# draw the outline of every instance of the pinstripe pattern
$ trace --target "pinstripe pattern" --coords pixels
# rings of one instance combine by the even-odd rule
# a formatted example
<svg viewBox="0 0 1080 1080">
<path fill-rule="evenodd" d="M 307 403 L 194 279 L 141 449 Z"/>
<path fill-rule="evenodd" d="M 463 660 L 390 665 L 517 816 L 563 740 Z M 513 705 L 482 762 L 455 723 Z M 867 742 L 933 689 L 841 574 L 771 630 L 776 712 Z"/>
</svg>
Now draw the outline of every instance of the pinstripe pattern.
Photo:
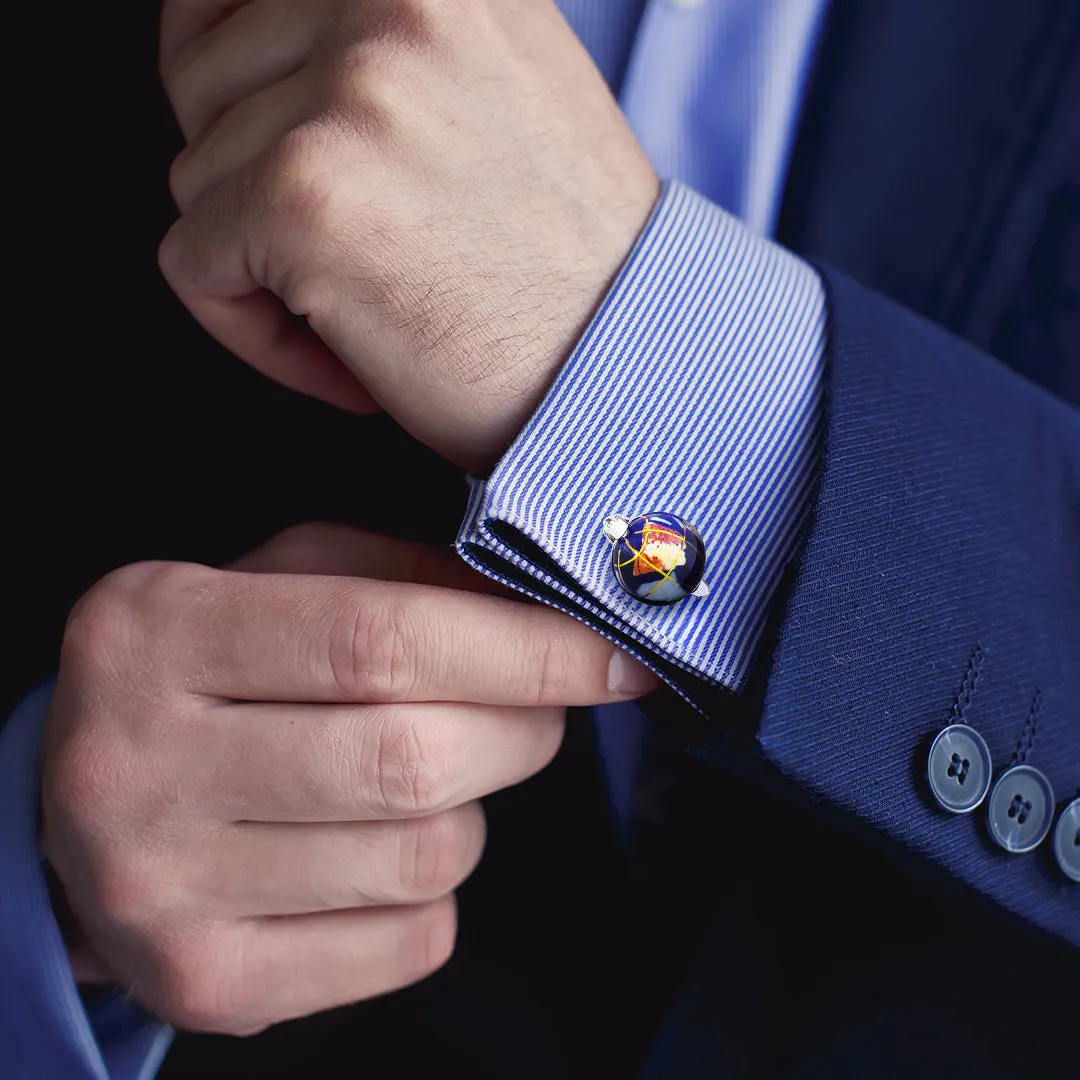
<svg viewBox="0 0 1080 1080">
<path fill-rule="evenodd" d="M 585 612 L 596 627 L 614 626 L 669 662 L 737 691 L 744 685 L 781 572 L 794 546 L 815 471 L 821 410 L 824 298 L 819 278 L 805 263 L 770 242 L 757 237 L 719 208 L 680 183 L 667 184 L 650 221 L 601 307 L 537 411 L 486 482 L 476 481 L 458 549 L 475 565 L 470 543 L 497 554 L 577 603 L 571 613 Z M 633 514 L 663 509 L 686 517 L 700 527 L 707 546 L 709 597 L 660 608 L 643 606 L 621 592 L 610 571 L 610 547 L 599 529 L 603 518 L 613 512 Z M 493 533 L 492 521 L 511 526 L 557 563 L 578 588 L 549 576 Z"/>
</svg>

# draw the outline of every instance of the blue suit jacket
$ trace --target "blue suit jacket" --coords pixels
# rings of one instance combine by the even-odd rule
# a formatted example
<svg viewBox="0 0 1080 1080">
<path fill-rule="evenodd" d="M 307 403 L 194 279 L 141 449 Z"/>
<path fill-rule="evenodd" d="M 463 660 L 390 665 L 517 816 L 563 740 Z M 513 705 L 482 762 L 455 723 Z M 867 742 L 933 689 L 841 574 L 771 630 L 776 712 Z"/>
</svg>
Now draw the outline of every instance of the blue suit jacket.
<svg viewBox="0 0 1080 1080">
<path fill-rule="evenodd" d="M 934 813 L 912 769 L 954 700 L 975 649 L 986 655 L 967 718 L 988 740 L 996 767 L 1008 763 L 1029 722 L 1036 691 L 1041 695 L 1030 759 L 1046 772 L 1061 803 L 1075 797 L 1080 787 L 1080 10 L 1077 4 L 838 4 L 787 196 L 783 240 L 821 264 L 830 302 L 830 386 L 825 461 L 813 522 L 771 664 L 759 737 L 767 754 L 783 771 L 1037 924 L 1080 945 L 1080 897 L 1046 858 L 1002 858 L 974 825 Z"/>
<path fill-rule="evenodd" d="M 791 877 L 792 905 L 815 911 L 802 929 L 838 935 L 817 957 L 843 973 L 824 994 L 836 994 L 786 1061 L 799 1076 L 878 1076 L 994 1075 L 1034 1068 L 1037 1075 L 1075 1075 L 1080 890 L 1061 875 L 1046 848 L 1019 858 L 995 848 L 979 815 L 952 819 L 933 805 L 924 774 L 928 743 L 954 709 L 973 655 L 980 675 L 964 717 L 986 737 L 998 771 L 1021 749 L 1050 777 L 1061 806 L 1080 792 L 1080 12 L 1075 3 L 834 3 L 785 196 L 779 239 L 818 264 L 830 294 L 829 391 L 825 458 L 813 519 L 760 679 L 761 709 L 749 722 L 764 759 L 802 792 L 848 812 L 837 827 L 873 828 L 876 846 L 911 873 L 942 877 L 937 910 L 925 911 L 853 851 L 830 876 Z M 719 934 L 655 1051 L 650 1077 L 753 1075 L 737 1033 L 720 1021 L 733 996 L 724 983 L 724 934 Z M 972 894 L 943 883 L 947 874 L 1069 943 L 1056 958 L 1004 922 L 984 921 Z M 702 756 L 725 769 L 739 768 L 738 737 L 703 739 Z M 789 833 L 773 838 L 778 860 L 802 841 Z M 795 861 L 812 873 L 814 857 Z"/>
<path fill-rule="evenodd" d="M 977 814 L 955 819 L 933 808 L 923 774 L 928 739 L 948 720 L 974 654 L 983 657 L 965 718 L 985 736 L 997 766 L 1009 762 L 1019 739 L 1064 800 L 1080 791 L 1080 10 L 1072 0 L 833 0 L 800 129 L 777 238 L 819 266 L 829 292 L 829 398 L 824 462 L 812 520 L 746 701 L 721 701 L 706 727 L 681 714 L 674 698 L 657 697 L 649 708 L 694 751 L 678 768 L 677 798 L 657 829 L 647 873 L 621 859 L 586 726 L 572 723 L 564 753 L 541 777 L 488 801 L 489 845 L 483 865 L 461 892 L 459 950 L 444 973 L 399 995 L 278 1027 L 248 1041 L 179 1035 L 160 1076 L 341 1076 L 343 1059 L 364 1075 L 422 1076 L 453 1067 L 473 1077 L 645 1077 L 1063 1075 L 1075 1021 L 1080 890 L 1060 876 L 1046 849 L 1015 858 L 993 847 Z M 243 507 L 253 539 L 290 519 L 349 516 L 353 478 L 330 476 L 322 498 L 307 478 L 326 473 L 326 442 L 339 438 L 355 460 L 355 426 L 239 375 L 235 396 L 259 396 L 296 435 L 265 493 L 267 510 Z M 305 468 L 304 423 L 319 432 L 316 470 Z M 437 469 L 428 457 L 401 444 L 402 469 Z M 211 477 L 229 454 L 208 435 L 205 472 Z M 393 478 L 370 501 L 381 512 L 392 495 Z M 180 554 L 209 559 L 221 553 L 196 543 Z M 448 484 L 448 530 L 461 499 Z M 243 418 L 235 418 L 235 447 L 244 446 Z M 443 498 L 433 486 L 424 513 Z"/>
</svg>

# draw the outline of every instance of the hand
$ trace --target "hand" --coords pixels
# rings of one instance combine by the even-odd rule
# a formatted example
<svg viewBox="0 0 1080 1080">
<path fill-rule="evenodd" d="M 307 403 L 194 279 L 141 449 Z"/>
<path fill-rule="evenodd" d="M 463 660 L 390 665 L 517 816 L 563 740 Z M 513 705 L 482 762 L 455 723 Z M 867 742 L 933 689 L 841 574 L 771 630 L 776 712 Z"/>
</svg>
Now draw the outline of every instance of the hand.
<svg viewBox="0 0 1080 1080">
<path fill-rule="evenodd" d="M 250 0 L 165 0 L 160 63 L 169 96 L 189 144 L 171 169 L 171 186 L 182 215 L 160 248 L 160 268 L 176 293 L 207 330 L 242 358 L 285 384 L 359 412 L 372 404 L 341 363 L 396 421 L 445 457 L 479 473 L 497 459 L 536 407 L 642 228 L 658 193 L 658 181 L 592 61 L 550 0 Z"/>
<path fill-rule="evenodd" d="M 45 739 L 42 842 L 86 940 L 76 962 L 98 965 L 97 977 L 125 988 L 150 1011 L 181 1028 L 242 1035 L 276 1022 L 383 993 L 424 977 L 450 957 L 456 931 L 453 891 L 475 866 L 485 839 L 479 797 L 527 778 L 553 758 L 562 737 L 565 705 L 624 700 L 657 685 L 648 673 L 600 636 L 549 608 L 465 591 L 483 580 L 451 554 L 335 526 L 310 526 L 287 532 L 228 572 L 190 564 L 144 563 L 117 570 L 92 589 L 71 614 Z"/>
</svg>

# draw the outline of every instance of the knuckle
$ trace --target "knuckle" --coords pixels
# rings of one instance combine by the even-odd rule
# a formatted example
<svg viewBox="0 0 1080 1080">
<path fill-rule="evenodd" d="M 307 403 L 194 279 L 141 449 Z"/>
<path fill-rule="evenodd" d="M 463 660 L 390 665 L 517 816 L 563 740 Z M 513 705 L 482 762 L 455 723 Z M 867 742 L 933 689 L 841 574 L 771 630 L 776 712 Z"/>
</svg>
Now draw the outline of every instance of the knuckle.
<svg viewBox="0 0 1080 1080">
<path fill-rule="evenodd" d="M 182 938 L 170 945 L 160 958 L 160 969 L 153 1004 L 161 1016 L 179 1029 L 210 1034 L 242 1036 L 256 1033 L 267 1025 L 253 1019 L 246 1007 L 241 983 L 217 955 L 227 955 L 220 942 L 213 948 L 207 947 L 208 942 L 197 944 Z"/>
<path fill-rule="evenodd" d="M 253 187 L 260 195 L 271 215 L 292 227 L 317 236 L 332 235 L 338 196 L 337 172 L 327 158 L 327 136 L 320 124 L 310 120 L 290 129 L 259 159 L 253 170 Z"/>
<path fill-rule="evenodd" d="M 61 665 L 74 666 L 82 670 L 103 665 L 112 669 L 129 665 L 137 654 L 138 650 L 155 631 L 167 626 L 184 595 L 204 585 L 212 570 L 191 564 L 160 562 L 143 562 L 125 566 L 111 572 L 94 585 L 75 605 L 67 620 L 61 652 Z"/>
<path fill-rule="evenodd" d="M 446 811 L 420 820 L 404 831 L 406 849 L 402 861 L 404 882 L 409 891 L 423 897 L 439 897 L 457 888 L 474 869 L 479 856 L 478 845 L 475 840 L 476 819 L 471 812 Z"/>
<path fill-rule="evenodd" d="M 121 569 L 117 574 L 126 575 L 124 579 L 128 585 L 140 598 L 145 607 L 171 606 L 177 597 L 203 585 L 216 572 L 210 568 L 190 563 L 156 561 L 139 563 Z"/>
<path fill-rule="evenodd" d="M 211 568 L 189 563 L 158 561 L 144 561 L 121 567 L 105 576 L 91 591 L 112 599 L 124 601 L 141 610 L 152 609 L 163 603 L 170 604 L 176 596 L 202 584 L 215 573 Z"/>
<path fill-rule="evenodd" d="M 356 39 L 343 41 L 335 48 L 326 52 L 323 59 L 323 71 L 326 81 L 326 88 L 332 98 L 351 96 L 355 95 L 367 79 L 374 66 L 374 50 L 371 44 Z"/>
<path fill-rule="evenodd" d="M 163 649 L 162 656 L 168 655 L 168 642 L 174 638 L 190 651 L 190 635 L 194 632 L 205 634 L 207 627 L 201 620 L 215 597 L 219 595 L 227 573 L 216 568 L 190 563 L 158 563 L 147 567 L 138 591 L 138 609 L 146 626 Z M 196 617 L 201 621 L 196 628 L 191 623 Z"/>
<path fill-rule="evenodd" d="M 531 695 L 537 705 L 562 702 L 570 684 L 573 667 L 573 657 L 566 637 L 559 633 L 548 632 L 531 637 L 532 662 L 525 666 L 529 677 L 534 680 L 534 685 L 526 690 L 526 697 Z"/>
<path fill-rule="evenodd" d="M 379 39 L 399 48 L 403 45 L 416 47 L 434 44 L 439 39 L 441 25 L 447 21 L 447 16 L 459 5 L 445 3 L 440 0 L 405 0 L 387 7 L 381 18 Z"/>
<path fill-rule="evenodd" d="M 62 643 L 61 664 L 92 667 L 103 658 L 112 658 L 118 648 L 130 643 L 136 619 L 134 580 L 137 567 L 124 567 L 109 574 L 98 582 L 76 602 L 67 619 Z"/>
<path fill-rule="evenodd" d="M 63 672 L 46 725 L 46 741 L 41 774 L 42 824 L 54 841 L 68 851 L 70 859 L 92 871 L 91 887 L 100 908 L 120 923 L 136 921 L 143 911 L 164 905 L 168 883 L 176 871 L 152 856 L 184 811 L 180 793 L 187 780 L 177 772 L 171 743 L 162 734 L 174 723 L 176 714 L 166 703 L 125 693 L 123 689 L 102 684 L 78 690 L 64 684 Z"/>
<path fill-rule="evenodd" d="M 307 320 L 311 329 L 317 332 L 324 327 L 332 326 L 335 315 L 340 309 L 341 291 L 334 279 L 324 273 L 314 272 L 306 268 L 293 267 L 281 273 L 275 281 L 274 289 L 290 312 Z"/>
<path fill-rule="evenodd" d="M 334 684 L 344 693 L 368 701 L 389 701 L 407 698 L 415 683 L 414 650 L 410 645 L 411 635 L 405 625 L 405 614 L 401 606 L 388 599 L 384 589 L 369 600 L 359 600 L 353 608 L 342 613 L 343 625 L 330 635 L 329 663 Z"/>
<path fill-rule="evenodd" d="M 58 788 L 76 793 L 75 802 L 108 790 L 108 785 L 146 787 L 132 763 L 148 737 L 154 738 L 158 729 L 150 722 L 172 711 L 170 679 L 177 667 L 173 647 L 193 592 L 204 588 L 211 570 L 189 564 L 145 562 L 126 566 L 107 574 L 76 603 L 67 619 L 60 652 L 60 675 L 49 716 L 49 752 Z"/>
<path fill-rule="evenodd" d="M 393 57 L 401 54 L 388 50 L 378 42 L 369 42 L 344 48 L 328 58 L 325 93 L 329 111 L 346 122 L 350 131 L 376 141 L 391 139 L 397 130 L 400 113 L 397 100 L 397 80 L 401 76 L 394 69 L 398 66 Z"/>
<path fill-rule="evenodd" d="M 157 1011 L 174 1026 L 183 1030 L 211 1033 L 225 1033 L 228 1019 L 224 1012 L 220 994 L 211 974 L 202 967 L 183 962 L 166 964 L 162 973 L 155 1003 Z"/>
<path fill-rule="evenodd" d="M 444 745 L 430 727 L 394 710 L 385 710 L 383 720 L 378 724 L 373 764 L 375 797 L 382 812 L 392 817 L 430 814 L 443 808 L 453 796 L 450 763 L 453 759 L 453 749 Z"/>
</svg>

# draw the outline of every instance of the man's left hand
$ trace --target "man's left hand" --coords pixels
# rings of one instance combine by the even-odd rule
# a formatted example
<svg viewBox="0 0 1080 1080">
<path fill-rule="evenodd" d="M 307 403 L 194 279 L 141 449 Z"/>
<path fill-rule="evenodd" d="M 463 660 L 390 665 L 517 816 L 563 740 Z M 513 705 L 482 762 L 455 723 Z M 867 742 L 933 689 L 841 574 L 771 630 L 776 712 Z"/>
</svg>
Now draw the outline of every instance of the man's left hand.
<svg viewBox="0 0 1080 1080">
<path fill-rule="evenodd" d="M 287 385 L 360 412 L 380 406 L 417 438 L 465 468 L 482 472 L 497 459 L 536 407 L 640 232 L 658 193 L 658 181 L 592 60 L 549 0 L 165 0 L 160 60 L 164 81 L 188 145 L 175 162 L 169 180 L 182 215 L 160 246 L 161 270 L 182 301 L 209 332 L 240 357 Z"/>
</svg>

